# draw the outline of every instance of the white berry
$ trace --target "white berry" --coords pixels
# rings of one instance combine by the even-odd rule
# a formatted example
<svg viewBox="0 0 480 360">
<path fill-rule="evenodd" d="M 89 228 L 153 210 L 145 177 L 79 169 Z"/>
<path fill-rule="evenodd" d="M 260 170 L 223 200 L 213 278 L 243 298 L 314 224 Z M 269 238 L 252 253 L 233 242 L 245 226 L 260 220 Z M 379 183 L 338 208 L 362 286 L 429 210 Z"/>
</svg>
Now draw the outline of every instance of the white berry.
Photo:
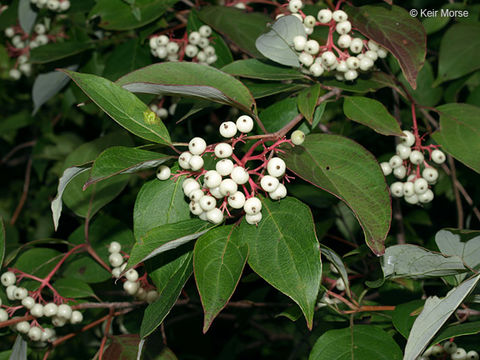
<svg viewBox="0 0 480 360">
<path fill-rule="evenodd" d="M 372 66 L 373 68 L 374 63 L 371 59 L 367 57 L 363 57 L 360 61 L 360 67 L 359 65 L 360 70 L 365 71 L 369 70 Z"/>
<path fill-rule="evenodd" d="M 261 180 L 260 184 L 262 188 L 263 189 L 268 192 L 272 192 L 276 190 L 279 185 L 279 180 L 276 178 L 272 176 L 268 175 L 265 175 Z"/>
<path fill-rule="evenodd" d="M 48 303 L 44 306 L 43 310 L 44 316 L 49 317 L 55 316 L 56 315 L 58 310 L 58 306 L 54 303 Z"/>
<path fill-rule="evenodd" d="M 327 23 L 331 21 L 332 19 L 332 11 L 328 9 L 323 9 L 319 11 L 317 15 L 317 19 L 318 19 L 320 23 Z"/>
<path fill-rule="evenodd" d="M 339 22 L 345 21 L 348 19 L 348 15 L 342 10 L 337 10 L 333 12 L 332 17 L 334 21 Z"/>
<path fill-rule="evenodd" d="M 336 24 L 336 32 L 341 35 L 347 34 L 351 31 L 352 27 L 350 21 L 342 21 Z"/>
<path fill-rule="evenodd" d="M 427 180 L 428 183 L 434 183 L 438 178 L 438 172 L 435 168 L 429 167 L 427 168 L 425 168 L 422 172 L 422 177 Z"/>
<path fill-rule="evenodd" d="M 51 321 L 54 326 L 57 327 L 63 327 L 66 323 L 67 321 L 68 320 L 62 317 L 57 316 L 53 316 Z"/>
<path fill-rule="evenodd" d="M 189 196 L 190 200 L 197 202 L 204 196 L 204 192 L 200 189 L 199 189 L 192 191 Z"/>
<path fill-rule="evenodd" d="M 35 317 L 38 318 L 42 317 L 44 314 L 44 307 L 42 304 L 36 303 L 38 304 L 34 304 L 34 305 L 30 310 L 30 314 Z"/>
<path fill-rule="evenodd" d="M 285 186 L 281 183 L 280 183 L 276 189 L 272 192 L 269 192 L 269 195 L 272 200 L 279 200 L 287 196 L 287 190 Z"/>
<path fill-rule="evenodd" d="M 16 277 L 14 273 L 9 271 L 4 273 L 3 273 L 0 279 L 1 282 L 4 287 L 7 287 L 16 283 Z"/>
<path fill-rule="evenodd" d="M 411 163 L 417 165 L 421 164 L 424 160 L 424 156 L 423 153 L 417 150 L 413 150 L 410 155 L 409 158 Z"/>
<path fill-rule="evenodd" d="M 14 296 L 15 300 L 22 300 L 28 296 L 28 292 L 25 288 L 21 287 L 17 287 L 14 292 Z"/>
<path fill-rule="evenodd" d="M 389 161 L 389 165 L 394 169 L 403 165 L 403 160 L 397 155 L 395 155 L 391 157 Z"/>
<path fill-rule="evenodd" d="M 243 207 L 246 214 L 252 215 L 257 214 L 261 211 L 262 207 L 261 201 L 257 198 L 256 197 L 252 197 L 252 198 L 247 199 Z"/>
<path fill-rule="evenodd" d="M 156 175 L 159 180 L 166 180 L 170 178 L 171 174 L 171 170 L 168 166 L 164 165 L 161 165 L 157 170 Z"/>
<path fill-rule="evenodd" d="M 201 36 L 206 38 L 210 36 L 212 34 L 212 30 L 210 26 L 206 25 L 202 25 L 199 29 L 199 32 Z"/>
<path fill-rule="evenodd" d="M 137 291 L 139 287 L 139 283 L 137 282 L 129 281 L 125 281 L 123 285 L 124 290 L 130 295 L 134 295 Z"/>
<path fill-rule="evenodd" d="M 402 197 L 404 192 L 404 184 L 401 182 L 395 182 L 390 185 L 390 189 L 392 196 L 397 197 Z"/>
<path fill-rule="evenodd" d="M 113 241 L 109 244 L 108 252 L 109 250 L 109 253 L 119 253 L 121 250 L 121 244 L 119 242 Z"/>
<path fill-rule="evenodd" d="M 446 156 L 445 155 L 441 150 L 436 149 L 432 151 L 431 156 L 432 160 L 436 163 L 438 164 L 442 164 L 446 160 Z"/>
<path fill-rule="evenodd" d="M 195 45 L 199 44 L 201 37 L 200 33 L 196 31 L 194 31 L 189 34 L 188 39 L 189 43 Z"/>
<path fill-rule="evenodd" d="M 344 75 L 345 79 L 351 81 L 357 78 L 358 76 L 358 72 L 355 70 L 348 70 Z"/>
<path fill-rule="evenodd" d="M 414 183 L 415 193 L 419 195 L 425 193 L 428 189 L 428 184 L 426 180 L 422 178 L 418 178 Z"/>
<path fill-rule="evenodd" d="M 405 166 L 402 165 L 402 166 L 395 168 L 393 171 L 394 176 L 399 179 L 403 179 L 406 175 L 407 170 Z"/>
<path fill-rule="evenodd" d="M 200 170 L 204 165 L 204 161 L 202 157 L 198 155 L 193 155 L 189 161 L 189 165 L 191 170 L 196 171 Z"/>
<path fill-rule="evenodd" d="M 215 208 L 216 204 L 216 200 L 213 196 L 207 195 L 205 196 L 203 196 L 199 201 L 200 207 L 206 212 L 211 210 Z"/>
<path fill-rule="evenodd" d="M 184 153 L 180 154 L 178 161 L 179 162 L 179 166 L 184 169 L 190 169 L 189 161 L 193 155 L 189 152 L 188 151 L 186 152 L 182 152 Z"/>
<path fill-rule="evenodd" d="M 415 194 L 411 196 L 405 196 L 404 198 L 407 203 L 414 205 L 418 203 L 419 201 L 418 196 Z"/>
<path fill-rule="evenodd" d="M 215 170 L 210 170 L 205 173 L 204 179 L 204 183 L 208 188 L 212 188 L 217 187 L 219 186 L 222 180 L 222 176 Z"/>
<path fill-rule="evenodd" d="M 396 153 L 402 160 L 408 159 L 411 153 L 411 148 L 403 144 L 400 144 L 396 146 Z"/>
<path fill-rule="evenodd" d="M 227 176 L 230 175 L 234 167 L 234 166 L 233 162 L 229 159 L 222 159 L 216 163 L 216 170 L 219 174 L 223 176 Z"/>
<path fill-rule="evenodd" d="M 327 66 L 331 66 L 335 64 L 337 60 L 337 59 L 334 53 L 330 51 L 324 51 L 321 56 L 323 64 L 324 64 Z"/>
<path fill-rule="evenodd" d="M 77 324 L 82 322 L 83 320 L 83 316 L 81 312 L 77 310 L 76 310 L 72 312 L 70 319 L 70 323 L 73 324 Z"/>
<path fill-rule="evenodd" d="M 415 137 L 413 133 L 407 130 L 404 130 L 401 139 L 402 142 L 405 146 L 410 147 L 415 144 Z"/>
<path fill-rule="evenodd" d="M 157 291 L 155 290 L 150 290 L 146 295 L 146 300 L 148 303 L 152 303 L 156 301 L 159 295 Z"/>
<path fill-rule="evenodd" d="M 195 45 L 190 44 L 185 47 L 185 55 L 190 58 L 194 58 L 198 53 L 199 50 L 198 49 Z"/>
<path fill-rule="evenodd" d="M 0 323 L 8 320 L 8 314 L 4 309 L 0 308 Z"/>
<path fill-rule="evenodd" d="M 391 174 L 392 172 L 392 168 L 388 162 L 384 162 L 380 163 L 380 166 L 385 177 Z"/>
<path fill-rule="evenodd" d="M 226 158 L 231 156 L 233 152 L 232 146 L 230 144 L 224 143 L 220 143 L 216 145 L 214 151 L 216 157 L 221 158 Z"/>
<path fill-rule="evenodd" d="M 307 38 L 301 35 L 298 35 L 294 37 L 293 42 L 295 50 L 300 52 L 304 50 L 307 42 Z"/>
<path fill-rule="evenodd" d="M 123 263 L 123 256 L 119 253 L 112 253 L 111 255 L 110 253 L 109 260 L 110 264 L 114 267 L 118 267 L 122 265 Z"/>
<path fill-rule="evenodd" d="M 238 131 L 242 132 L 243 133 L 248 133 L 253 130 L 254 124 L 253 120 L 250 116 L 246 115 L 242 115 L 237 119 L 236 124 Z"/>
<path fill-rule="evenodd" d="M 228 202 L 229 206 L 235 209 L 240 209 L 244 206 L 245 202 L 245 195 L 240 191 L 238 191 L 228 197 Z"/>
<path fill-rule="evenodd" d="M 255 225 L 259 223 L 262 219 L 262 213 L 260 212 L 256 214 L 246 214 L 245 216 L 245 220 L 246 220 L 248 224 Z"/>
<path fill-rule="evenodd" d="M 285 162 L 280 158 L 276 157 L 270 159 L 267 165 L 267 170 L 269 174 L 270 175 L 276 177 L 280 177 L 284 175 L 285 174 L 286 166 Z"/>
<path fill-rule="evenodd" d="M 204 139 L 200 137 L 194 137 L 189 143 L 189 152 L 194 155 L 199 155 L 203 153 L 205 151 L 206 147 L 206 143 Z"/>
<path fill-rule="evenodd" d="M 30 309 L 35 305 L 35 301 L 32 297 L 28 296 L 22 300 L 22 304 L 25 308 Z"/>
<path fill-rule="evenodd" d="M 226 138 L 230 138 L 236 135 L 237 131 L 237 129 L 236 124 L 231 121 L 226 121 L 228 122 L 223 122 L 220 126 L 219 131 L 222 136 Z"/>
<path fill-rule="evenodd" d="M 57 315 L 57 316 L 67 320 L 69 320 L 71 316 L 72 312 L 72 311 L 71 307 L 67 304 L 62 304 L 58 306 Z"/>
<path fill-rule="evenodd" d="M 315 40 L 308 40 L 306 43 L 305 47 L 305 51 L 310 54 L 312 55 L 316 55 L 319 51 L 320 47 L 319 43 Z"/>
<path fill-rule="evenodd" d="M 314 62 L 310 67 L 309 70 L 312 75 L 316 77 L 318 77 L 322 75 L 324 71 L 324 70 L 323 66 L 319 63 L 318 62 Z"/>
<path fill-rule="evenodd" d="M 304 51 L 299 56 L 299 61 L 304 65 L 307 67 L 310 67 L 313 63 L 314 59 L 312 55 Z"/>
<path fill-rule="evenodd" d="M 129 269 L 125 274 L 126 279 L 129 281 L 130 281 L 134 282 L 138 280 L 139 276 L 138 272 L 134 269 Z"/>
<path fill-rule="evenodd" d="M 353 38 L 350 45 L 350 51 L 355 54 L 359 54 L 362 51 L 363 47 L 363 43 L 362 39 L 358 38 Z"/>
<path fill-rule="evenodd" d="M 288 7 L 289 9 L 292 13 L 296 13 L 302 8 L 303 4 L 301 0 L 291 0 L 289 3 Z"/>
<path fill-rule="evenodd" d="M 467 359 L 467 354 L 465 350 L 466 349 L 461 348 L 457 348 L 457 350 L 453 353 L 451 355 L 451 360 L 463 360 Z"/>
<path fill-rule="evenodd" d="M 425 193 L 418 195 L 418 198 L 421 203 L 428 203 L 432 201 L 434 197 L 434 194 L 429 188 Z"/>
<path fill-rule="evenodd" d="M 200 189 L 200 185 L 196 180 L 192 179 L 186 179 L 183 183 L 182 185 L 184 193 L 187 197 L 194 191 Z"/>
<path fill-rule="evenodd" d="M 300 130 L 295 130 L 291 135 L 291 140 L 294 145 L 300 145 L 304 142 L 305 138 L 305 134 Z"/>
<path fill-rule="evenodd" d="M 214 224 L 220 224 L 223 220 L 223 214 L 221 210 L 217 208 L 213 208 L 215 209 L 209 210 L 210 211 L 206 212 L 207 220 L 213 223 Z"/>
<path fill-rule="evenodd" d="M 410 181 L 408 181 L 404 183 L 403 190 L 404 196 L 408 197 L 411 196 L 415 195 L 415 192 L 414 183 Z"/>
<path fill-rule="evenodd" d="M 472 350 L 468 352 L 467 355 L 466 359 L 469 360 L 479 360 L 479 355 L 476 350 Z"/>
<path fill-rule="evenodd" d="M 17 288 L 15 285 L 11 285 L 6 288 L 6 294 L 8 299 L 11 300 L 15 300 L 15 292 Z"/>
<path fill-rule="evenodd" d="M 247 183 L 250 177 L 248 172 L 242 167 L 240 166 L 235 166 L 230 175 L 233 181 L 240 185 Z"/>
<path fill-rule="evenodd" d="M 235 193 L 237 191 L 238 187 L 237 183 L 234 180 L 230 179 L 224 179 L 221 183 L 219 187 L 220 193 L 224 196 L 228 196 Z"/>
<path fill-rule="evenodd" d="M 30 328 L 30 324 L 26 321 L 23 321 L 16 324 L 16 330 L 21 333 L 25 334 L 29 332 Z"/>
<path fill-rule="evenodd" d="M 360 65 L 360 62 L 358 58 L 353 56 L 352 56 L 348 58 L 347 57 L 346 63 L 349 68 L 349 69 L 354 70 L 358 69 Z"/>
</svg>

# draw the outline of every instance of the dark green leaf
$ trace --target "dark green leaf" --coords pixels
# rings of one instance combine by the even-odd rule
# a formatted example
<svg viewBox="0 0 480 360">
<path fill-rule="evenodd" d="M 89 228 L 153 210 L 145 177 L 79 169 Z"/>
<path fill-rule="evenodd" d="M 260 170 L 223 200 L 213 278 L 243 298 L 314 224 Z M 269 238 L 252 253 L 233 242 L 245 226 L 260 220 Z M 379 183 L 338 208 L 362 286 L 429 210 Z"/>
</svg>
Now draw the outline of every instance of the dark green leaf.
<svg viewBox="0 0 480 360">
<path fill-rule="evenodd" d="M 194 273 L 204 311 L 204 319 L 203 332 L 205 333 L 209 328 L 214 319 L 218 314 L 226 305 L 231 297 L 240 279 L 244 267 L 247 260 L 248 248 L 245 244 L 241 244 L 238 228 L 233 225 L 217 227 L 216 228 L 201 236 L 195 244 L 194 253 Z"/>
<path fill-rule="evenodd" d="M 14 268 L 35 276 L 42 278 L 46 276 L 53 269 L 60 259 L 62 255 L 61 253 L 55 250 L 46 248 L 33 248 L 24 252 L 18 257 L 13 266 Z M 34 284 L 29 286 L 22 284 L 22 285 L 31 290 L 37 288 L 41 283 L 34 281 Z"/>
<path fill-rule="evenodd" d="M 199 219 L 190 219 L 174 223 L 167 223 L 154 228 L 150 230 L 136 242 L 130 254 L 127 269 L 132 267 L 163 252 L 176 248 L 184 244 L 201 236 L 215 226 Z"/>
<path fill-rule="evenodd" d="M 305 79 L 308 77 L 297 70 L 277 65 L 271 64 L 267 62 L 256 59 L 248 59 L 246 60 L 238 60 L 223 67 L 221 70 L 232 75 L 248 78 L 266 80 L 300 80 Z"/>
<path fill-rule="evenodd" d="M 18 15 L 19 23 L 22 29 L 25 33 L 30 34 L 32 30 L 36 20 L 37 16 L 37 12 L 33 11 L 32 6 L 30 0 L 20 0 L 18 8 Z"/>
<path fill-rule="evenodd" d="M 326 86 L 334 87 L 351 92 L 357 93 L 374 92 L 382 88 L 387 87 L 391 87 L 397 90 L 403 96 L 403 91 L 398 87 L 390 76 L 382 72 L 376 71 L 369 76 L 361 76 L 355 80 L 355 82 L 351 83 L 343 81 L 339 81 L 335 79 L 326 79 L 321 83 Z"/>
<path fill-rule="evenodd" d="M 394 135 L 398 136 L 402 134 L 402 131 L 397 121 L 388 111 L 382 103 L 376 100 L 365 97 L 357 96 L 346 97 L 344 101 L 343 108 L 345 115 L 349 118 L 357 122 L 367 126 L 379 133 L 385 135 Z"/>
<path fill-rule="evenodd" d="M 433 87 L 434 77 L 432 67 L 429 62 L 425 62 L 425 64 L 418 74 L 417 81 L 417 87 L 415 90 L 411 88 L 410 84 L 406 81 L 403 75 L 404 74 L 400 75 L 400 81 L 403 83 L 410 95 L 412 95 L 418 104 L 425 106 L 434 106 L 442 99 L 443 89 L 440 87 Z"/>
<path fill-rule="evenodd" d="M 363 229 L 367 244 L 375 254 L 380 255 L 384 252 L 384 242 L 390 228 L 391 214 L 390 195 L 382 171 L 372 154 L 353 141 L 338 135 L 314 134 L 307 136 L 303 145 L 292 148 L 289 146 L 284 148 L 285 152 L 280 155 L 286 162 L 288 168 L 299 176 L 312 184 L 329 192 L 344 201 L 353 211 Z"/>
<path fill-rule="evenodd" d="M 268 132 L 274 132 L 280 129 L 290 122 L 294 118 L 299 114 L 297 106 L 297 98 L 287 98 L 277 102 L 270 106 L 264 110 L 259 114 L 260 119 Z"/>
<path fill-rule="evenodd" d="M 287 66 L 300 67 L 299 57 L 297 52 L 295 51 L 293 39 L 297 36 L 301 36 L 306 37 L 305 27 L 302 22 L 296 17 L 292 15 L 280 17 L 270 28 L 270 31 L 258 37 L 255 44 L 258 50 L 266 57 L 276 62 Z"/>
<path fill-rule="evenodd" d="M 317 104 L 317 102 L 321 92 L 320 84 L 316 84 L 305 89 L 299 93 L 298 98 L 298 109 L 307 120 L 311 125 L 313 121 L 313 117 Z"/>
<path fill-rule="evenodd" d="M 53 43 L 41 46 L 32 50 L 31 52 L 30 61 L 33 63 L 37 63 L 41 64 L 51 62 L 69 57 L 83 52 L 95 48 L 94 44 L 90 43 L 82 42 L 69 41 L 65 42 Z"/>
<path fill-rule="evenodd" d="M 86 283 L 99 283 L 111 279 L 112 277 L 111 273 L 106 270 L 88 255 L 84 255 L 79 257 L 68 263 L 65 267 L 64 272 L 64 276 L 80 280 Z"/>
<path fill-rule="evenodd" d="M 80 280 L 71 278 L 61 278 L 53 284 L 54 288 L 58 291 L 61 296 L 69 298 L 86 298 L 95 296 L 94 292 L 90 286 L 86 283 Z"/>
<path fill-rule="evenodd" d="M 339 274 L 345 285 L 345 289 L 348 296 L 351 296 L 349 280 L 347 271 L 345 266 L 340 256 L 328 247 L 321 245 L 320 247 L 322 255 L 335 267 Z"/>
<path fill-rule="evenodd" d="M 242 50 L 255 57 L 261 57 L 261 53 L 255 48 L 255 41 L 266 29 L 267 24 L 271 19 L 267 16 L 257 12 L 247 13 L 232 7 L 216 6 L 209 6 L 202 9 L 198 14 L 201 20 L 208 24 L 220 33 L 226 36 Z"/>
<path fill-rule="evenodd" d="M 149 151 L 140 149 L 120 146 L 114 146 L 108 148 L 98 156 L 93 165 L 88 182 L 85 184 L 85 188 L 96 182 L 121 174 L 131 173 L 151 168 L 156 167 L 172 158 L 171 156 Z"/>
<path fill-rule="evenodd" d="M 395 306 L 395 309 L 392 314 L 392 320 L 393 324 L 400 334 L 406 338 L 407 338 L 415 320 L 418 315 L 423 307 L 424 301 L 422 300 L 416 300 Z"/>
<path fill-rule="evenodd" d="M 121 1 L 115 0 L 98 0 L 96 4 L 89 14 L 89 17 L 101 16 L 101 20 L 99 26 L 108 30 L 131 30 L 146 25 L 162 16 L 167 10 L 169 8 L 175 4 L 178 0 L 135 0 L 135 6 L 138 10 L 140 19 L 138 19 L 132 11 L 131 6 Z"/>
<path fill-rule="evenodd" d="M 426 33 L 421 23 L 416 18 L 411 16 L 404 8 L 395 5 L 391 6 L 382 4 L 378 5 L 369 5 L 358 7 L 345 7 L 353 27 L 368 38 L 376 42 L 391 52 L 399 62 L 401 68 L 407 80 L 415 90 L 416 86 L 416 79 L 419 71 L 424 64 L 426 53 Z"/>
<path fill-rule="evenodd" d="M 432 136 L 435 141 L 442 146 L 442 150 L 444 150 L 463 163 L 480 174 L 480 158 L 478 155 L 480 152 L 480 143 L 478 140 L 480 137 L 480 122 L 477 120 L 480 119 L 480 107 L 466 104 L 446 104 L 436 108 L 440 113 L 440 130 L 435 132 Z"/>
<path fill-rule="evenodd" d="M 3 262 L 5 256 L 6 240 L 5 225 L 3 220 L 4 219 L 0 217 L 0 268 L 2 268 Z"/>
<path fill-rule="evenodd" d="M 450 27 L 444 35 L 440 47 L 440 51 L 438 63 L 438 77 L 435 83 L 437 85 L 442 82 L 448 80 L 456 79 L 473 71 L 480 68 L 480 64 L 478 60 L 480 56 L 480 39 L 477 35 L 480 31 L 480 25 L 477 23 L 459 23 Z"/>
<path fill-rule="evenodd" d="M 152 65 L 133 72 L 119 79 L 117 84 L 130 91 L 144 93 L 183 96 L 207 100 L 233 106 L 249 113 L 254 113 L 256 109 L 255 101 L 246 87 L 238 80 L 234 77 L 212 67 L 190 62 L 165 62 Z"/>
<path fill-rule="evenodd" d="M 70 80 L 70 78 L 61 72 L 54 71 L 38 75 L 35 79 L 32 89 L 32 98 L 34 106 L 33 115 L 37 112 L 41 106 L 58 93 Z M 78 66 L 73 66 L 68 69 L 75 70 Z"/>
<path fill-rule="evenodd" d="M 132 360 L 137 359 L 137 355 L 139 344 L 141 340 L 137 334 L 126 334 L 124 335 L 119 335 L 111 336 L 110 343 L 103 354 L 103 359 L 108 360 Z"/>
<path fill-rule="evenodd" d="M 316 342 L 309 357 L 309 360 L 369 360 L 373 359 L 378 360 L 402 360 L 402 351 L 389 334 L 380 328 L 372 325 L 356 325 L 352 328 L 348 328 L 336 330 L 330 330 L 323 334 Z"/>
<path fill-rule="evenodd" d="M 158 269 L 150 273 L 159 293 L 159 298 L 153 303 L 146 308 L 140 330 L 140 335 L 143 339 L 153 332 L 163 321 L 168 314 L 178 298 L 184 285 L 193 272 L 193 250 L 188 251 L 181 255 L 175 254 L 176 250 L 175 251 L 161 254 L 169 256 L 162 256 L 161 263 L 163 264 Z"/>
<path fill-rule="evenodd" d="M 103 77 L 113 81 L 126 74 L 139 68 L 149 65 L 151 62 L 151 56 L 147 48 L 141 45 L 138 39 L 132 39 L 125 42 L 116 47 L 109 57 L 104 69 Z"/>
<path fill-rule="evenodd" d="M 263 218 L 258 227 L 250 225 L 244 220 L 240 227 L 240 238 L 249 245 L 249 253 L 248 264 L 255 272 L 276 288 L 294 300 L 300 307 L 307 321 L 308 328 L 312 327 L 314 310 L 321 279 L 322 267 L 320 256 L 319 244 L 316 238 L 312 215 L 308 206 L 293 198 L 287 197 L 279 202 L 275 202 L 261 197 Z"/>
<path fill-rule="evenodd" d="M 262 98 L 278 94 L 287 94 L 305 88 L 305 85 L 301 84 L 292 83 L 268 82 L 260 81 L 262 82 L 255 82 L 247 80 L 242 81 L 247 87 L 250 91 L 252 95 L 256 99 Z"/>
<path fill-rule="evenodd" d="M 469 322 L 461 324 L 457 324 L 449 326 L 441 330 L 434 338 L 431 343 L 436 344 L 448 339 L 468 335 L 472 335 L 480 333 L 480 321 L 476 321 L 472 322 Z"/>
<path fill-rule="evenodd" d="M 156 227 L 166 224 L 179 222 L 190 218 L 190 212 L 188 204 L 184 197 L 181 185 L 183 180 L 181 178 L 176 181 L 169 180 L 163 181 L 155 179 L 144 184 L 137 196 L 134 209 L 134 233 L 137 241 L 145 235 L 150 230 Z"/>
<path fill-rule="evenodd" d="M 89 74 L 83 74 L 64 70 L 85 93 L 105 112 L 114 120 L 129 131 L 138 136 L 147 140 L 167 145 L 171 143 L 170 137 L 166 128 L 159 118 L 141 101 L 133 94 L 108 80 L 98 76 Z"/>
</svg>

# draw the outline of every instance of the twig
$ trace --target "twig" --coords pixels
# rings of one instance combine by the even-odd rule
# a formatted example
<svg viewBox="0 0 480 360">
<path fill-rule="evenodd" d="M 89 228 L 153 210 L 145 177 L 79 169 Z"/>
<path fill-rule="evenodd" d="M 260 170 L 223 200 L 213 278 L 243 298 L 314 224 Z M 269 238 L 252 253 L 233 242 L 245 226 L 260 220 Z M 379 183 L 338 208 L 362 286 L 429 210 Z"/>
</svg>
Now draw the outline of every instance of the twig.
<svg viewBox="0 0 480 360">
<path fill-rule="evenodd" d="M 457 224 L 459 229 L 463 229 L 464 220 L 464 216 L 462 204 L 460 197 L 460 195 L 457 185 L 456 187 L 456 182 L 458 182 L 456 175 L 456 170 L 453 158 L 449 155 L 447 157 L 449 162 L 452 181 L 453 191 L 454 191 L 455 199 L 457 210 Z"/>
<path fill-rule="evenodd" d="M 107 322 L 105 328 L 104 336 L 103 336 L 99 350 L 99 360 L 102 360 L 105 346 L 109 332 L 110 332 L 110 327 L 112 322 L 113 316 L 113 309 L 110 309 L 109 315 L 107 319 Z"/>
<path fill-rule="evenodd" d="M 32 140 L 18 145 L 15 147 L 0 160 L 0 164 L 5 163 L 17 152 L 22 149 L 33 146 L 36 144 L 36 140 Z"/>
<path fill-rule="evenodd" d="M 10 221 L 10 224 L 13 226 L 17 220 L 20 214 L 27 199 L 29 188 L 31 176 L 32 161 L 32 157 L 29 157 L 27 164 L 25 175 L 25 180 L 23 188 L 23 191 L 19 202 Z"/>
</svg>

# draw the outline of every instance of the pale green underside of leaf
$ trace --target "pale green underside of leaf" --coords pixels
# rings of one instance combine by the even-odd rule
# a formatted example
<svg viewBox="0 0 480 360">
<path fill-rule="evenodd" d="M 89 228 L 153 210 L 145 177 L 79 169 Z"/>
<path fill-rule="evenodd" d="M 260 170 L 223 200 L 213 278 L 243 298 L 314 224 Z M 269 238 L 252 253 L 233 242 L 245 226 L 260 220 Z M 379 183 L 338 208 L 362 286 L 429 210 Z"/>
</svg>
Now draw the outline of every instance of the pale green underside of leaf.
<svg viewBox="0 0 480 360">
<path fill-rule="evenodd" d="M 460 285 L 449 292 L 445 298 L 441 299 L 437 297 L 431 297 L 427 298 L 424 308 L 415 321 L 410 333 L 405 350 L 404 360 L 415 360 L 420 355 L 443 325 L 472 290 L 476 285 L 480 279 L 480 274 L 460 284 Z"/>
</svg>

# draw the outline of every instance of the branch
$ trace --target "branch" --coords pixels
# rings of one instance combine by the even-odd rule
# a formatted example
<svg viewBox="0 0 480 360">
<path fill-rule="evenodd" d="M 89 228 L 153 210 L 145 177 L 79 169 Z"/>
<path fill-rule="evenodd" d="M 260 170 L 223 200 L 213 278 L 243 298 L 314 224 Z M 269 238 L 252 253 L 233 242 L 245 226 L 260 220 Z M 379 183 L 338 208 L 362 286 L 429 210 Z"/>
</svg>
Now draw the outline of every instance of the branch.
<svg viewBox="0 0 480 360">
<path fill-rule="evenodd" d="M 25 175 L 25 180 L 23 188 L 23 192 L 20 199 L 19 204 L 18 204 L 10 221 L 10 225 L 14 225 L 18 218 L 24 206 L 27 199 L 29 188 L 31 176 L 32 161 L 32 157 L 29 157 L 27 164 Z"/>
</svg>

